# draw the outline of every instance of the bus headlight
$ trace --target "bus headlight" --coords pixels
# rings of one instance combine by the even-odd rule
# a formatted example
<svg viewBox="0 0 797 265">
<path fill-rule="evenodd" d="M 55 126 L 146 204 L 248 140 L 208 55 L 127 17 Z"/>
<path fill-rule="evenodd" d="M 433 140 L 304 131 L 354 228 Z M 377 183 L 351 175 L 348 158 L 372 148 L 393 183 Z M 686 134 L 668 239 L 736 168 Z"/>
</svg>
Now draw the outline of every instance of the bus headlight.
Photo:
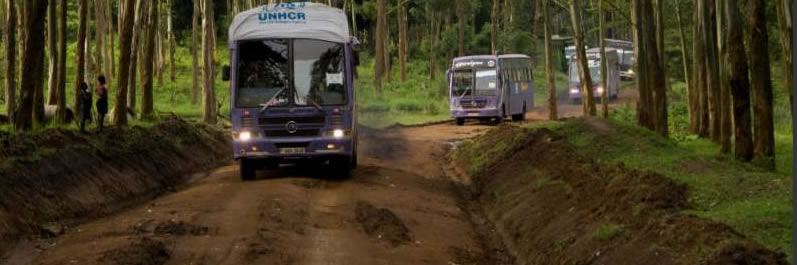
<svg viewBox="0 0 797 265">
<path fill-rule="evenodd" d="M 570 94 L 578 94 L 579 92 L 579 90 L 577 89 L 570 89 Z"/>
<path fill-rule="evenodd" d="M 246 131 L 239 133 L 239 139 L 242 141 L 247 141 L 251 139 L 251 133 Z"/>
<path fill-rule="evenodd" d="M 597 87 L 596 91 L 598 94 L 602 94 L 604 91 L 603 87 Z"/>
<path fill-rule="evenodd" d="M 334 138 L 343 138 L 345 134 L 345 132 L 341 129 L 336 129 L 332 131 L 332 134 Z"/>
</svg>

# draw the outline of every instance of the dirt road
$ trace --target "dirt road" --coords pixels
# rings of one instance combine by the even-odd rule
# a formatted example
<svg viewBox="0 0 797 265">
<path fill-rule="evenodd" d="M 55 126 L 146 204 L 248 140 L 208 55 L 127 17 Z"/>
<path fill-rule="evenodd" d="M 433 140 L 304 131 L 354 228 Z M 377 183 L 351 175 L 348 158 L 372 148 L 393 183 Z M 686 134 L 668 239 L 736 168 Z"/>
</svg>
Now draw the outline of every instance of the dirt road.
<svg viewBox="0 0 797 265">
<path fill-rule="evenodd" d="M 468 207 L 444 173 L 446 147 L 449 141 L 470 137 L 485 131 L 489 127 L 478 125 L 459 127 L 449 124 L 410 128 L 390 128 L 380 131 L 364 129 L 361 135 L 361 165 L 347 181 L 330 179 L 323 167 L 298 166 L 284 167 L 276 171 L 260 171 L 256 182 L 241 182 L 236 164 L 211 171 L 186 188 L 135 208 L 67 230 L 65 234 L 36 249 L 18 252 L 38 255 L 31 261 L 14 257 L 7 261 L 31 264 L 435 264 L 511 264 L 500 247 L 488 242 L 491 232 L 483 223 L 475 225 Z"/>
</svg>

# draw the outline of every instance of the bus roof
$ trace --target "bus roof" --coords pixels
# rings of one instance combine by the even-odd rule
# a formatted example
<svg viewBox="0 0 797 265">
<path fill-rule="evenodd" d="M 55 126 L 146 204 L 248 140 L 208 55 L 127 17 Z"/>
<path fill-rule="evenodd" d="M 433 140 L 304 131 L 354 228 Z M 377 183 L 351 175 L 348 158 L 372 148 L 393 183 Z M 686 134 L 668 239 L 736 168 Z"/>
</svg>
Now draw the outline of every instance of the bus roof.
<svg viewBox="0 0 797 265">
<path fill-rule="evenodd" d="M 306 2 L 298 2 L 294 3 L 288 3 L 265 5 L 242 12 L 236 15 L 229 28 L 229 34 L 230 46 L 237 41 L 248 40 L 290 38 L 303 39 L 314 39 L 340 43 L 348 43 L 353 40 L 349 32 L 347 17 L 343 11 L 323 4 Z"/>
<path fill-rule="evenodd" d="M 503 55 L 477 55 L 458 57 L 454 58 L 453 61 L 470 60 L 478 59 L 477 60 L 491 59 L 495 60 L 496 59 L 530 59 L 530 57 L 526 55 L 522 54 L 507 54 Z"/>
<path fill-rule="evenodd" d="M 528 56 L 523 54 L 507 54 L 505 55 L 501 55 L 500 54 L 499 59 L 532 59 Z"/>
</svg>

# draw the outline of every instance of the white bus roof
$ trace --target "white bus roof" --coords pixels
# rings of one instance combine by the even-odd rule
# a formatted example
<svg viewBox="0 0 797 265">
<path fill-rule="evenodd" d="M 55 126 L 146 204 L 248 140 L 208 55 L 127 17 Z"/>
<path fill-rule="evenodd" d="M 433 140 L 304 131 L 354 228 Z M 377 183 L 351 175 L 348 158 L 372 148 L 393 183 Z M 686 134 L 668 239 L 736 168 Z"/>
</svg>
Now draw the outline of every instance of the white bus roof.
<svg viewBox="0 0 797 265">
<path fill-rule="evenodd" d="M 242 12 L 236 15 L 229 29 L 229 36 L 230 46 L 237 41 L 246 40 L 292 38 L 299 39 L 314 39 L 340 43 L 349 43 L 352 39 L 349 32 L 347 17 L 343 11 L 323 4 L 306 2 L 298 2 L 294 3 L 288 3 L 265 5 Z"/>
</svg>

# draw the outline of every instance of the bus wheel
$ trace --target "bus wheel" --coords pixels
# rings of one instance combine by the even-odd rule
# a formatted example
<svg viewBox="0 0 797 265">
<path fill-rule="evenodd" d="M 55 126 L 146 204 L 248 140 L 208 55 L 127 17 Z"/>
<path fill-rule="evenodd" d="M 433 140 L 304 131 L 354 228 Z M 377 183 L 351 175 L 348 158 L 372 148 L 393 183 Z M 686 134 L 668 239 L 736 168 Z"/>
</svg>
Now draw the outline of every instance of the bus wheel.
<svg viewBox="0 0 797 265">
<path fill-rule="evenodd" d="M 253 161 L 246 159 L 242 159 L 240 162 L 240 172 L 241 180 L 246 181 L 250 181 L 255 179 L 256 177 L 256 173 L 257 169 L 255 164 L 254 161 Z"/>
<path fill-rule="evenodd" d="M 353 161 L 352 163 L 353 156 L 351 157 L 342 157 L 330 160 L 330 165 L 332 168 L 333 179 L 343 180 L 351 178 L 353 168 L 352 167 Z"/>
<path fill-rule="evenodd" d="M 516 122 L 523 121 L 525 119 L 525 115 L 526 111 L 525 102 L 524 104 L 523 111 L 519 114 L 512 115 L 512 120 Z"/>
<path fill-rule="evenodd" d="M 464 125 L 465 121 L 465 119 L 463 118 L 456 118 L 456 123 L 459 127 L 460 126 Z"/>
<path fill-rule="evenodd" d="M 357 151 L 354 151 L 352 156 L 351 159 L 350 163 L 351 169 L 356 169 L 358 166 L 358 160 Z"/>
</svg>

